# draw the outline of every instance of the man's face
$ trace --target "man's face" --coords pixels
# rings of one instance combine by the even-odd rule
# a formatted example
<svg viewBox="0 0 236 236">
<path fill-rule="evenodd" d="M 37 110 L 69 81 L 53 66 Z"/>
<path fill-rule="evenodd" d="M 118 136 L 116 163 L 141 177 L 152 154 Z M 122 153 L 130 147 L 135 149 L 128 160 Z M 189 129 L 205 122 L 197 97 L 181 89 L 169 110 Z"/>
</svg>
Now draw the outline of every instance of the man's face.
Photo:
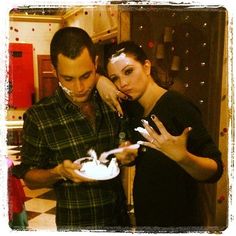
<svg viewBox="0 0 236 236">
<path fill-rule="evenodd" d="M 57 71 L 57 75 L 58 79 L 61 84 L 70 93 L 66 95 L 72 102 L 78 105 L 81 103 L 87 102 L 90 98 L 91 93 L 97 82 L 96 77 L 96 66 L 93 62 L 86 47 L 79 56 L 74 59 L 71 59 L 61 54 L 58 55 Z"/>
</svg>

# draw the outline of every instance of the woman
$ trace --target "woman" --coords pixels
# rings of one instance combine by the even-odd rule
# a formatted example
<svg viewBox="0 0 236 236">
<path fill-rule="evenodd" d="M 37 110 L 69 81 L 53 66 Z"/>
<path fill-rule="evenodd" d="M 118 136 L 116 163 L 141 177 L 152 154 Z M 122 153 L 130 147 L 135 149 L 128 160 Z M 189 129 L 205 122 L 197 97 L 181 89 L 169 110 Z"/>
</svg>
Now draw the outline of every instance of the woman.
<svg viewBox="0 0 236 236">
<path fill-rule="evenodd" d="M 208 182 L 212 183 L 218 181 L 222 174 L 222 169 L 221 154 L 212 140 L 203 124 L 199 110 L 189 101 L 177 92 L 165 90 L 155 82 L 150 62 L 141 47 L 130 41 L 120 43 L 116 46 L 108 53 L 106 63 L 107 75 L 116 86 L 116 89 L 112 88 L 107 89 L 108 84 L 101 80 L 98 89 L 103 87 L 103 92 L 104 101 L 110 99 L 110 104 L 114 98 L 114 91 L 118 89 L 128 97 L 131 102 L 126 101 L 121 103 L 125 114 L 128 116 L 129 127 L 132 133 L 131 136 L 134 142 L 140 141 L 143 137 L 147 140 L 139 142 L 144 145 L 135 161 L 136 169 L 133 192 L 135 216 L 137 226 L 178 227 L 188 226 L 197 227 L 204 225 L 202 211 L 199 200 L 199 195 L 198 182 Z M 143 125 L 147 132 L 141 134 L 133 130 L 140 125 L 140 120 L 142 120 Z M 120 108 L 117 103 L 111 106 Z"/>
</svg>

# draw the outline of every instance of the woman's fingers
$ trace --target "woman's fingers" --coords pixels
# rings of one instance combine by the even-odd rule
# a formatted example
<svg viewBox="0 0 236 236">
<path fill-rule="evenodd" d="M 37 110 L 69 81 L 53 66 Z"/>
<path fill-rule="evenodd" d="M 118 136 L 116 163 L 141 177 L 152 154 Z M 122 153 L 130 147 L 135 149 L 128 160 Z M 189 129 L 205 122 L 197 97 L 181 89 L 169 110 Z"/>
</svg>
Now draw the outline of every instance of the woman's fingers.
<svg viewBox="0 0 236 236">
<path fill-rule="evenodd" d="M 166 129 L 162 122 L 153 114 L 152 113 L 151 118 L 159 130 L 162 136 L 163 135 L 166 137 L 168 137 L 169 134 Z"/>
<path fill-rule="evenodd" d="M 188 136 L 189 132 L 193 129 L 191 127 L 187 127 L 187 129 L 186 127 L 182 133 L 182 135 L 187 136 Z"/>
<path fill-rule="evenodd" d="M 101 97 L 104 101 L 113 111 L 117 111 L 118 113 L 119 114 L 123 116 L 123 112 L 121 107 L 120 105 L 120 101 L 128 99 L 128 97 L 123 93 L 117 89 L 117 88 L 107 77 L 97 74 L 98 78 L 97 84 L 96 86 L 99 93 Z"/>
<path fill-rule="evenodd" d="M 117 98 L 123 100 L 127 100 L 128 98 L 128 96 L 119 90 L 117 90 L 116 93 Z"/>
<path fill-rule="evenodd" d="M 142 120 L 141 119 L 142 123 L 148 134 L 147 137 L 145 137 L 147 140 L 151 142 L 153 139 L 158 140 L 159 140 L 159 134 L 149 125 L 148 121 L 147 121 L 143 119 Z"/>
<path fill-rule="evenodd" d="M 111 101 L 112 102 L 111 106 L 113 107 L 113 110 L 117 111 L 117 112 L 119 116 L 123 116 L 124 114 L 123 115 L 123 110 L 122 109 L 119 101 L 117 96 L 115 97 L 113 97 Z"/>
<path fill-rule="evenodd" d="M 157 127 L 159 129 L 160 133 L 158 133 L 150 126 L 146 120 L 142 120 L 143 125 L 145 129 L 138 127 L 139 129 L 140 130 L 134 129 L 140 132 L 147 141 L 138 141 L 139 144 L 142 145 L 155 149 L 162 152 L 163 153 L 170 158 L 175 161 L 178 161 L 182 159 L 186 156 L 187 149 L 186 148 L 186 144 L 189 133 L 192 129 L 191 127 L 188 127 L 183 130 L 182 134 L 178 136 L 174 136 L 169 133 L 168 132 L 165 127 L 162 123 L 157 117 L 152 115 L 152 119 Z M 142 133 L 140 131 L 141 129 Z M 145 130 L 146 132 L 143 131 Z"/>
<path fill-rule="evenodd" d="M 122 101 L 123 100 L 129 99 L 128 98 L 125 94 L 120 91 L 116 89 L 112 90 L 114 91 L 109 91 L 105 97 L 105 101 L 114 112 L 115 110 L 118 114 L 118 115 L 122 117 L 124 114 L 122 108 L 120 104 Z"/>
<path fill-rule="evenodd" d="M 113 108 L 115 108 L 115 111 L 117 111 L 119 116 L 123 116 L 124 114 L 120 104 L 122 101 L 123 100 L 127 100 L 128 98 L 128 96 L 119 90 L 115 90 L 113 94 L 112 92 L 111 99 L 111 100 Z"/>
<path fill-rule="evenodd" d="M 147 145 L 154 148 L 154 146 L 158 146 L 159 148 L 158 139 L 154 138 L 153 135 L 152 130 L 149 128 L 153 128 L 151 127 L 147 127 L 149 126 L 147 123 L 144 125 L 145 129 L 141 127 L 139 127 L 135 128 L 135 131 L 138 131 L 148 142 L 139 141 L 138 144 L 144 145 L 147 146 Z M 142 121 L 145 122 L 147 121 Z M 148 131 L 149 130 L 149 133 Z"/>
<path fill-rule="evenodd" d="M 136 142 L 141 145 L 155 149 L 159 151 L 161 150 L 158 148 L 158 144 L 154 144 L 154 142 L 140 141 Z"/>
<path fill-rule="evenodd" d="M 171 137 L 171 135 L 169 134 L 164 126 L 160 120 L 154 115 L 150 116 L 158 129 L 160 133 L 157 133 L 157 131 L 153 129 L 153 127 L 149 125 L 148 121 L 147 121 L 143 119 L 141 120 L 145 129 L 147 130 L 148 135 L 143 135 L 146 139 L 148 142 L 141 145 L 143 145 L 154 148 L 158 150 L 160 150 L 161 149 L 163 144 L 170 141 Z"/>
</svg>

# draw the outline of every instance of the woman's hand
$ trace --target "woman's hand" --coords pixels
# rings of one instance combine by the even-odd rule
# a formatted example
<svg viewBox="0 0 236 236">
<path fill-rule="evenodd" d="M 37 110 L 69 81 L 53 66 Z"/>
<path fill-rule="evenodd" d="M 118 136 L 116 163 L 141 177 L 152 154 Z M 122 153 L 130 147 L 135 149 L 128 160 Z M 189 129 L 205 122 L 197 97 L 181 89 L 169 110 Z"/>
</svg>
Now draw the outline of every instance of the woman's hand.
<svg viewBox="0 0 236 236">
<path fill-rule="evenodd" d="M 91 182 L 95 181 L 88 178 L 82 177 L 75 173 L 75 170 L 77 170 L 81 168 L 81 165 L 74 163 L 69 160 L 64 160 L 63 162 L 56 167 L 56 171 L 61 177 L 61 179 L 68 180 L 70 180 L 77 183 L 82 182 Z"/>
<path fill-rule="evenodd" d="M 154 115 L 150 116 L 161 133 L 159 134 L 149 125 L 147 121 L 143 120 L 143 125 L 148 133 L 140 132 L 143 136 L 148 142 L 139 141 L 138 143 L 155 149 L 163 153 L 180 166 L 190 175 L 197 180 L 203 181 L 208 179 L 213 176 L 216 172 L 218 167 L 216 161 L 215 161 L 209 157 L 197 156 L 187 151 L 186 145 L 187 141 L 188 135 L 192 128 L 190 127 L 184 129 L 181 135 L 177 136 L 173 136 L 169 134 L 164 126 L 160 120 Z"/>
<path fill-rule="evenodd" d="M 149 142 L 140 141 L 138 142 L 139 144 L 153 148 L 163 153 L 171 159 L 177 162 L 180 162 L 186 158 L 188 154 L 186 147 L 186 146 L 188 135 L 191 129 L 190 127 L 185 129 L 184 130 L 182 134 L 178 136 L 173 136 L 169 133 L 168 132 L 160 120 L 154 115 L 150 116 L 154 122 L 156 126 L 159 130 L 161 134 L 159 134 L 149 125 L 147 121 L 143 120 L 142 121 L 144 127 L 148 133 L 149 134 L 141 133 L 142 135 Z"/>
<path fill-rule="evenodd" d="M 116 86 L 106 77 L 105 76 L 97 75 L 99 76 L 96 87 L 100 95 L 104 102 L 108 104 L 112 110 L 117 112 L 119 116 L 123 116 L 124 115 L 122 109 L 120 105 L 120 103 L 122 99 L 125 100 L 129 98 L 125 95 L 125 94 L 118 90 Z"/>
</svg>

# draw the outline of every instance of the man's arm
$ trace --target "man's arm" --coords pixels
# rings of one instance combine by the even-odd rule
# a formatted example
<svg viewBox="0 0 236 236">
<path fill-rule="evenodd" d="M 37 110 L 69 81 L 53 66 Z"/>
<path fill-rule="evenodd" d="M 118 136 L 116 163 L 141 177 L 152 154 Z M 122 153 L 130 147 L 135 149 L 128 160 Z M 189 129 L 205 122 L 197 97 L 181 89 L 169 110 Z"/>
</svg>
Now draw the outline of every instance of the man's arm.
<svg viewBox="0 0 236 236">
<path fill-rule="evenodd" d="M 57 181 L 62 180 L 70 180 L 77 183 L 84 182 L 90 182 L 94 180 L 92 180 L 87 178 L 81 177 L 77 174 L 75 172 L 76 169 L 80 169 L 81 167 L 79 164 L 73 163 L 69 160 L 66 160 L 62 163 L 51 169 L 32 169 L 26 172 L 24 176 L 24 181 L 27 186 L 31 189 L 50 187 L 52 187 Z"/>
<path fill-rule="evenodd" d="M 28 188 L 29 187 L 31 189 L 44 188 L 48 187 L 52 187 L 57 181 L 64 179 L 64 177 L 60 175 L 60 174 L 58 171 L 58 166 L 54 167 L 56 168 L 48 169 L 32 169 L 26 172 L 26 173 L 24 176 L 24 181 Z"/>
</svg>

